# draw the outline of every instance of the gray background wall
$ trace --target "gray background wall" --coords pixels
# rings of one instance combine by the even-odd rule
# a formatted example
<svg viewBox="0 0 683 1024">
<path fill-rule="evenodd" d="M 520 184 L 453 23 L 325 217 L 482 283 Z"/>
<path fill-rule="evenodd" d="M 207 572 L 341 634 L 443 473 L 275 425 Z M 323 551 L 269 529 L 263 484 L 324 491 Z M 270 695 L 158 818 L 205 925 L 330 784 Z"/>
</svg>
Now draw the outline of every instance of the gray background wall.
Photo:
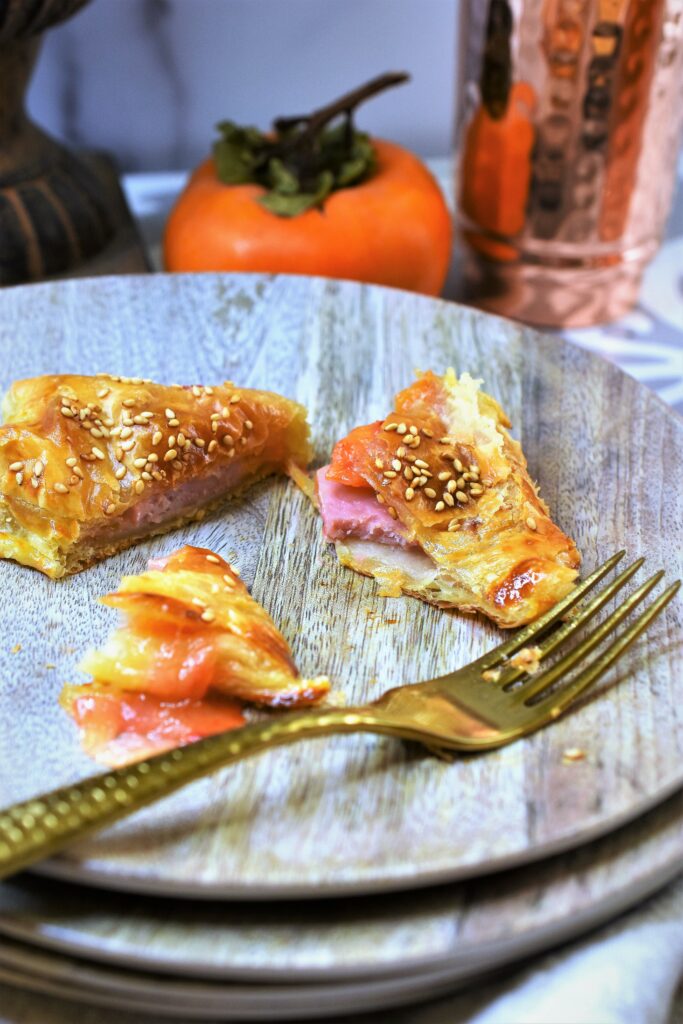
<svg viewBox="0 0 683 1024">
<path fill-rule="evenodd" d="M 403 143 L 423 155 L 447 154 L 453 141 L 457 0 L 94 0 L 82 13 L 47 33 L 29 94 L 29 109 L 41 126 L 73 144 L 105 148 L 115 153 L 124 170 L 184 168 L 195 164 L 208 152 L 217 120 L 227 118 L 266 127 L 277 114 L 302 114 L 384 70 L 409 70 L 412 82 L 368 103 L 359 118 L 360 127 Z"/>
</svg>

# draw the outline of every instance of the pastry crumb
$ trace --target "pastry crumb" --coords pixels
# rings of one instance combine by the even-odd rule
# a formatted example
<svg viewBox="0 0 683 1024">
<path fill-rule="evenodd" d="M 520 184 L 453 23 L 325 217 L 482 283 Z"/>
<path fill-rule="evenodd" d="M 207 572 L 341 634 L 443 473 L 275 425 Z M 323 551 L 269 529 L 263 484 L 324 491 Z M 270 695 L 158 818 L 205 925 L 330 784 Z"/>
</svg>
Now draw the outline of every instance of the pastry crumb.
<svg viewBox="0 0 683 1024">
<path fill-rule="evenodd" d="M 49 663 L 45 663 L 45 669 L 48 670 L 52 670 L 56 668 L 56 664 L 55 663 L 47 662 Z"/>
<path fill-rule="evenodd" d="M 14 654 L 19 653 L 22 649 L 22 645 L 21 643 L 17 643 L 11 648 L 10 653 Z"/>
<path fill-rule="evenodd" d="M 568 764 L 583 761 L 586 757 L 586 753 L 583 749 L 576 747 L 568 748 L 563 752 L 562 759 L 562 764 Z"/>
<path fill-rule="evenodd" d="M 324 702 L 324 705 L 330 707 L 345 707 L 347 704 L 347 696 L 344 690 L 331 690 L 327 695 Z"/>
<path fill-rule="evenodd" d="M 497 669 L 492 669 L 490 670 L 485 670 L 482 674 L 482 679 L 488 682 L 497 682 L 501 674 L 501 670 Z"/>
<path fill-rule="evenodd" d="M 540 668 L 540 660 L 542 652 L 540 647 L 535 646 L 533 647 L 524 647 L 509 659 L 509 663 L 516 668 L 524 670 L 528 674 L 532 675 L 538 672 Z"/>
</svg>

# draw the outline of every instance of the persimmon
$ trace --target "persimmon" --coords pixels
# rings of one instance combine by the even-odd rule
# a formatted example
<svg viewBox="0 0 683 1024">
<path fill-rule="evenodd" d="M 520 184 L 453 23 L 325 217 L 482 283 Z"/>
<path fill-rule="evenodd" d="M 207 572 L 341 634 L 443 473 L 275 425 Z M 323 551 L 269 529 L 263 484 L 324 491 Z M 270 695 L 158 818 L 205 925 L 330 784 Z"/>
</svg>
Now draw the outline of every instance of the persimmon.
<svg viewBox="0 0 683 1024">
<path fill-rule="evenodd" d="M 340 278 L 393 286 L 432 295 L 441 292 L 450 260 L 452 235 L 451 216 L 440 189 L 430 172 L 416 156 L 397 144 L 364 135 L 354 128 L 351 115 L 359 102 L 383 88 L 407 79 L 404 74 L 383 76 L 306 117 L 277 119 L 268 135 L 224 121 L 213 155 L 197 167 L 170 214 L 164 236 L 164 263 L 168 271 L 217 271 L 278 272 Z M 345 121 L 337 127 L 327 127 L 340 114 Z"/>
</svg>

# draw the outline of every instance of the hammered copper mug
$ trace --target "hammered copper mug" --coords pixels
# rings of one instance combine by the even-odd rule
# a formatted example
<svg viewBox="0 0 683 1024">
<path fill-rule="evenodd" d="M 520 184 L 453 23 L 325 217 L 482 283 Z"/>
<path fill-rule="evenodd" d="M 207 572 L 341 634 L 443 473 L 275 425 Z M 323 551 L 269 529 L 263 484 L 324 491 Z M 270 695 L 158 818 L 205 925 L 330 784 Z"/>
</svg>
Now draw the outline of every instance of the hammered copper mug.
<svg viewBox="0 0 683 1024">
<path fill-rule="evenodd" d="M 465 296 L 483 308 L 535 324 L 554 326 L 583 326 L 619 317 L 635 303 L 644 269 L 660 244 L 674 189 L 683 114 L 683 0 L 462 0 L 457 198 L 457 217 L 465 247 Z"/>
</svg>

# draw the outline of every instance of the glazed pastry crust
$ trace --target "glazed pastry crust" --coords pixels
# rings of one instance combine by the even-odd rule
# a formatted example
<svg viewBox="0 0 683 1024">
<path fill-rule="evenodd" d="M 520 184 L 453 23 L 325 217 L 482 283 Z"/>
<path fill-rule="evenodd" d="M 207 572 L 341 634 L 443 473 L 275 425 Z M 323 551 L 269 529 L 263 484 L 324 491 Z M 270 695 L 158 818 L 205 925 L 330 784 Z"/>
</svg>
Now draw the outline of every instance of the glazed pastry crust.
<svg viewBox="0 0 683 1024">
<path fill-rule="evenodd" d="M 581 558 L 573 541 L 555 524 L 531 477 L 520 445 L 509 433 L 510 422 L 496 401 L 479 389 L 479 382 L 449 370 L 443 378 L 427 372 L 397 397 L 395 410 L 367 436 L 360 474 L 403 529 L 406 539 L 417 547 L 404 549 L 347 538 L 335 542 L 340 562 L 378 580 L 385 596 L 409 594 L 438 606 L 485 614 L 503 628 L 516 627 L 534 620 L 571 590 Z M 429 477 L 420 477 L 418 459 L 428 468 Z M 413 428 L 415 441 L 405 445 Z"/>
<path fill-rule="evenodd" d="M 207 549 L 187 546 L 170 555 L 150 562 L 148 570 L 138 575 L 123 577 L 117 591 L 102 598 L 102 603 L 118 610 L 126 617 L 128 623 L 114 633 L 102 650 L 88 652 L 78 668 L 94 677 L 94 683 L 120 689 L 153 689 L 144 674 L 136 681 L 135 672 L 125 672 L 127 650 L 134 657 L 140 646 L 144 649 L 149 631 L 168 638 L 168 643 L 194 637 L 200 638 L 212 651 L 217 662 L 210 688 L 230 697 L 273 707 L 287 707 L 309 704 L 319 700 L 330 690 L 327 676 L 304 679 L 299 674 L 286 641 L 267 612 L 251 595 L 235 570 L 222 557 Z M 157 692 L 157 696 L 170 699 L 181 699 L 191 694 Z"/>
<path fill-rule="evenodd" d="M 111 376 L 52 375 L 15 382 L 6 395 L 3 408 L 5 423 L 0 429 L 0 557 L 11 558 L 55 578 L 73 573 L 142 539 L 203 517 L 213 507 L 271 473 L 286 472 L 290 464 L 305 466 L 311 456 L 305 408 L 274 393 L 239 388 L 229 382 L 219 386 L 167 386 L 140 379 Z"/>
</svg>

